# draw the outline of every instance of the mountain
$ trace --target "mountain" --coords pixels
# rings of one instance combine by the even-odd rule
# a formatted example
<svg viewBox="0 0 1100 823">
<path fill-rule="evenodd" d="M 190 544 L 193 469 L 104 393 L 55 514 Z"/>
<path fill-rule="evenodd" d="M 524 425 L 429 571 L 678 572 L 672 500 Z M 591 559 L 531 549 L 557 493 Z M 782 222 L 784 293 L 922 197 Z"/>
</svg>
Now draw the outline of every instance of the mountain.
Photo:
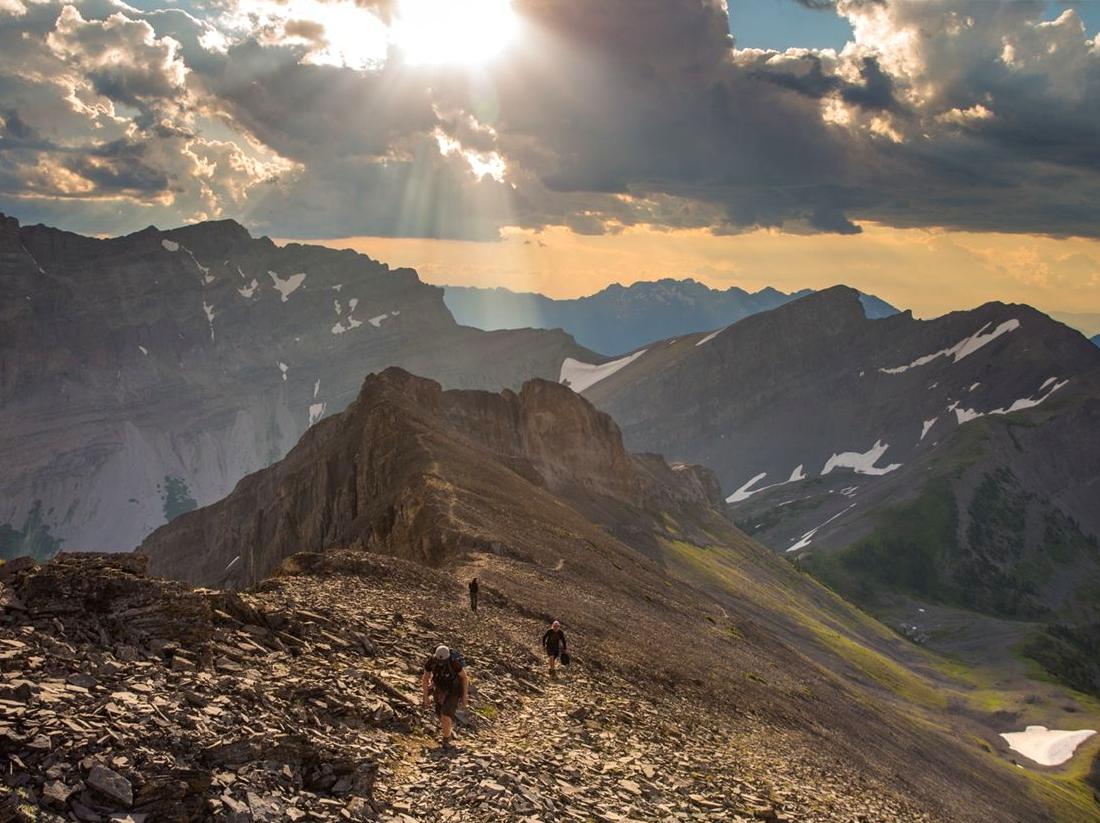
<svg viewBox="0 0 1100 823">
<path fill-rule="evenodd" d="M 631 351 L 653 340 L 722 327 L 759 312 L 768 310 L 811 293 L 809 289 L 787 294 L 769 287 L 753 293 L 737 287 L 717 291 L 692 279 L 664 279 L 651 282 L 638 282 L 628 287 L 614 284 L 592 295 L 575 299 L 555 300 L 536 293 L 517 293 L 503 288 L 445 287 L 444 301 L 459 323 L 482 329 L 561 328 L 590 349 L 610 355 Z M 878 318 L 896 314 L 898 310 L 876 297 L 860 295 L 868 317 Z"/>
<path fill-rule="evenodd" d="M 1094 653 L 1100 634 L 1100 446 L 1100 353 L 1082 336 L 1028 307 L 995 303 L 922 322 L 907 313 L 873 321 L 865 316 L 855 292 L 839 286 L 749 318 L 716 333 L 658 343 L 615 362 L 592 365 L 568 361 L 561 375 L 620 422 L 628 448 L 656 450 L 674 459 L 704 463 L 717 472 L 737 521 L 756 538 L 815 572 L 838 590 L 917 637 L 953 643 L 996 626 L 1007 657 L 1023 646 L 1053 674 L 1078 689 L 1100 694 L 1100 670 Z"/>
<path fill-rule="evenodd" d="M 1096 346 L 1100 347 L 1100 334 L 1099 334 L 1092 337 L 1091 340 Z"/>
<path fill-rule="evenodd" d="M 546 552 L 547 537 L 561 530 L 561 499 L 651 556 L 659 550 L 652 537 L 661 515 L 680 517 L 691 535 L 727 525 L 714 509 L 721 503 L 718 483 L 707 470 L 682 465 L 671 469 L 655 456 L 628 454 L 612 421 L 564 387 L 541 379 L 526 383 L 519 392 L 443 391 L 441 384 L 392 368 L 367 378 L 357 399 L 348 409 L 313 426 L 283 460 L 243 479 L 226 499 L 181 516 L 150 534 L 139 549 L 150 557 L 151 571 L 201 585 L 248 586 L 269 575 L 289 554 L 340 547 L 382 551 L 434 566 L 461 552 L 485 551 L 527 561 Z"/>
<path fill-rule="evenodd" d="M 741 534 L 723 515 L 716 483 L 706 470 L 627 452 L 613 420 L 564 387 L 535 379 L 516 392 L 444 391 L 439 384 L 390 368 L 368 378 L 350 408 L 313 426 L 284 460 L 244 479 L 224 501 L 187 513 L 154 532 L 140 548 L 153 572 L 204 586 L 254 587 L 245 602 L 282 618 L 287 605 L 320 625 L 314 637 L 328 644 L 378 642 L 378 631 L 419 632 L 420 642 L 400 657 L 387 651 L 381 675 L 400 692 L 411 687 L 408 660 L 440 639 L 455 639 L 472 659 L 479 696 L 492 701 L 488 730 L 473 730 L 463 768 L 424 778 L 439 798 L 438 780 L 464 798 L 467 768 L 483 780 L 480 762 L 523 781 L 549 762 L 606 763 L 620 751 L 609 709 L 626 697 L 624 722 L 637 760 L 648 762 L 672 740 L 692 755 L 671 758 L 606 810 L 645 820 L 709 809 L 718 817 L 741 813 L 764 819 L 919 820 L 1043 819 L 1044 813 L 1025 787 L 1046 777 L 1006 766 L 1011 756 L 998 734 L 1018 718 L 981 712 L 965 684 L 942 672 L 934 660 Z M 562 722 L 594 722 L 532 751 L 527 741 L 533 717 L 515 695 L 536 677 L 530 639 L 554 616 L 564 619 L 579 669 L 570 672 L 567 692 L 539 685 L 532 712 L 561 710 Z M 721 787 L 683 802 L 669 791 L 702 764 L 693 752 L 722 762 L 708 779 Z M 582 767 L 572 816 L 600 818 L 599 775 Z M 725 781 L 739 774 L 754 798 L 767 780 L 783 808 L 753 811 Z M 469 618 L 461 605 L 461 582 L 479 576 L 487 615 Z M 329 676 L 318 674 L 315 694 L 330 707 Z M 436 817 L 453 799 L 438 807 L 414 806 L 426 817 Z M 1067 699 L 1086 718 L 1093 717 L 1086 705 Z M 1053 723 L 1035 706 L 1027 717 Z M 502 788 L 497 795 L 512 804 L 514 789 Z M 1092 803 L 1057 799 L 1079 811 Z M 559 797 L 553 781 L 538 790 Z M 484 746 L 507 750 L 488 759 Z M 247 618 L 263 629 L 269 618 Z"/>
<path fill-rule="evenodd" d="M 151 228 L 122 238 L 96 239 L 0 217 L 0 468 L 0 557 L 28 553 L 46 557 L 58 549 L 130 549 L 157 526 L 186 510 L 224 497 L 241 477 L 282 457 L 311 423 L 354 399 L 363 373 L 397 364 L 434 377 L 449 386 L 513 388 L 532 376 L 556 377 L 563 359 L 585 351 L 563 333 L 531 330 L 487 333 L 457 325 L 442 302 L 442 290 L 421 283 L 412 269 L 392 269 L 357 253 L 253 238 L 233 221 L 209 222 L 167 231 Z"/>
</svg>

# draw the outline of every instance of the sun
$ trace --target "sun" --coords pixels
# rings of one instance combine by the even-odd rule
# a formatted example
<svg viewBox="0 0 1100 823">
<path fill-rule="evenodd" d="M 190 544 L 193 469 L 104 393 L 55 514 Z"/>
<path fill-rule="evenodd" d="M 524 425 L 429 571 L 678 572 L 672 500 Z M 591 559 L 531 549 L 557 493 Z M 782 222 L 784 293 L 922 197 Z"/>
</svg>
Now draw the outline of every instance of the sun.
<svg viewBox="0 0 1100 823">
<path fill-rule="evenodd" d="M 418 65 L 436 65 L 449 64 L 474 65 L 489 61 L 514 40 L 519 27 L 518 18 L 511 5 L 511 0 L 400 0 L 391 31 L 393 42 L 407 63 Z"/>
</svg>

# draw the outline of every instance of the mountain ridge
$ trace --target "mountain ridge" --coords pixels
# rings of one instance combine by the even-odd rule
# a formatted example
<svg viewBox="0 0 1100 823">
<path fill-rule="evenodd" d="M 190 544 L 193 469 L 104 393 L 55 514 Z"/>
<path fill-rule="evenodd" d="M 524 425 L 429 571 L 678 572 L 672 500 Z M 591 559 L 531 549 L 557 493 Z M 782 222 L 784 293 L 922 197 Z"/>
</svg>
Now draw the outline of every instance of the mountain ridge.
<svg viewBox="0 0 1100 823">
<path fill-rule="evenodd" d="M 953 806 L 948 819 L 966 819 L 948 774 L 932 763 L 961 757 L 971 778 L 967 803 L 984 802 L 990 785 L 1010 776 L 968 759 L 976 753 L 938 736 L 958 722 L 995 744 L 996 736 L 961 712 L 946 718 L 935 684 L 954 693 L 959 684 L 936 673 L 931 660 L 736 530 L 715 505 L 720 500 L 707 472 L 625 452 L 615 423 L 567 388 L 535 380 L 519 392 L 442 391 L 439 384 L 393 369 L 365 379 L 360 397 L 346 412 L 315 424 L 283 461 L 243 480 L 226 500 L 181 516 L 152 534 L 139 551 L 148 555 L 152 571 L 199 584 L 242 588 L 280 568 L 303 571 L 375 552 L 421 563 L 462 580 L 477 575 L 495 608 L 514 608 L 545 621 L 564 614 L 578 656 L 606 661 L 680 692 L 704 695 L 716 706 L 734 694 L 737 706 L 789 729 L 813 724 L 818 745 L 855 747 L 861 760 L 896 762 L 895 740 L 907 740 L 905 759 L 926 762 L 911 790 L 927 803 L 930 778 Z M 810 689 L 810 703 L 763 696 Z M 768 673 L 745 679 L 725 674 L 726 668 Z M 298 549 L 321 553 L 301 561 Z"/>
<path fill-rule="evenodd" d="M 904 313 L 876 321 L 863 317 L 854 291 L 838 287 L 745 319 L 721 332 L 654 345 L 619 367 L 602 366 L 601 379 L 584 387 L 584 395 L 619 420 L 628 447 L 658 450 L 674 459 L 702 462 L 717 471 L 735 519 L 746 531 L 906 633 L 946 649 L 977 648 L 982 630 L 1000 638 L 995 666 L 1014 668 L 1020 647 L 1058 680 L 1086 693 L 1100 694 L 1100 670 L 1091 662 L 1098 619 L 1093 591 L 1100 585 L 1100 472 L 1100 353 L 1083 336 L 1027 306 L 995 302 L 930 320 L 916 320 Z M 958 609 L 975 615 L 969 629 Z"/>
<path fill-rule="evenodd" d="M 715 329 L 813 293 L 809 288 L 787 294 L 769 286 L 752 293 L 734 285 L 720 291 L 693 279 L 664 278 L 656 281 L 639 281 L 628 286 L 614 283 L 591 295 L 572 299 L 557 300 L 532 292 L 514 292 L 504 287 L 488 288 L 445 286 L 445 302 L 460 323 L 484 329 L 533 327 L 538 328 L 562 328 L 590 349 L 611 355 L 627 352 L 659 339 Z M 896 313 L 897 309 L 876 297 L 861 294 L 861 301 L 868 316 L 877 318 Z"/>
</svg>

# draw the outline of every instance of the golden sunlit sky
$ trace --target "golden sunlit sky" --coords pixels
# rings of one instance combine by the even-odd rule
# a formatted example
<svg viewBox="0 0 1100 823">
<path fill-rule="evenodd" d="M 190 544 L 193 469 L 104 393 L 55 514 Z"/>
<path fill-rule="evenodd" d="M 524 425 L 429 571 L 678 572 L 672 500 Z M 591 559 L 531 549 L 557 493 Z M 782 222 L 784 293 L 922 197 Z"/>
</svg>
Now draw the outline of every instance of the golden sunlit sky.
<svg viewBox="0 0 1100 823">
<path fill-rule="evenodd" d="M 351 248 L 392 264 L 416 268 L 424 281 L 439 285 L 503 286 L 515 291 L 536 291 L 560 299 L 590 294 L 613 282 L 629 283 L 666 277 L 691 277 L 715 288 L 738 286 L 753 291 L 770 285 L 785 292 L 845 283 L 926 317 L 995 300 L 1028 303 L 1048 312 L 1093 314 L 1074 323 L 1090 334 L 1100 333 L 1100 242 L 1091 239 L 945 231 L 941 229 L 899 229 L 867 224 L 860 235 L 788 234 L 774 230 L 759 230 L 737 235 L 715 236 L 703 230 L 663 231 L 638 226 L 618 233 L 587 237 L 559 226 L 539 232 L 511 229 L 499 243 L 366 237 L 321 241 L 336 248 Z"/>
<path fill-rule="evenodd" d="M 998 299 L 1076 315 L 1075 324 L 1091 332 L 1100 308 L 1100 3 L 1038 0 L 289 0 L 0 0 L 0 212 L 98 236 L 221 218 L 236 218 L 255 234 L 359 249 L 384 262 L 416 268 L 428 283 L 506 287 L 566 298 L 592 293 L 613 282 L 689 276 L 716 287 L 800 289 L 847 283 L 925 317 Z"/>
</svg>

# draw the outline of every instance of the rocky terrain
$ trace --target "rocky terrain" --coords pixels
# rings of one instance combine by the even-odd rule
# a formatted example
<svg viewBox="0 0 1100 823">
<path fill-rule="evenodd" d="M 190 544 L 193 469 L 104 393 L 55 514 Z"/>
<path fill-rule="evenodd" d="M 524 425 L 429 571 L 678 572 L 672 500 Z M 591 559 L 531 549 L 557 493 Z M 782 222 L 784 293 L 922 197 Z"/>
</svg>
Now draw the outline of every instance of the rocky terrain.
<svg viewBox="0 0 1100 823">
<path fill-rule="evenodd" d="M 567 364 L 562 377 L 578 379 L 583 393 L 620 422 L 628 447 L 658 451 L 673 459 L 701 462 L 717 471 L 735 518 L 750 534 L 807 567 L 843 594 L 893 621 L 905 602 L 907 631 L 936 641 L 935 622 L 919 616 L 917 609 L 945 605 L 1026 623 L 1005 646 L 1006 656 L 1020 643 L 1052 674 L 1078 689 L 1100 695 L 1100 671 L 1095 664 L 1096 626 L 1100 625 L 1100 410 L 1100 353 L 1083 336 L 1026 306 L 994 304 L 922 322 L 906 314 L 875 320 L 865 318 L 855 292 L 837 287 L 742 321 L 722 331 L 651 345 L 633 359 L 591 367 Z"/>
<path fill-rule="evenodd" d="M 399 364 L 456 387 L 513 388 L 532 376 L 556 377 L 563 359 L 584 351 L 563 333 L 529 330 L 488 333 L 459 326 L 444 306 L 440 289 L 423 284 L 411 269 L 392 269 L 358 253 L 294 244 L 280 247 L 228 220 L 163 231 L 152 227 L 127 237 L 100 240 L 0 217 L 0 447 L 0 556 L 48 556 L 58 549 L 129 549 L 156 527 L 182 512 L 224 497 L 241 477 L 282 457 L 311 423 L 343 408 L 355 397 L 364 373 Z"/>
<path fill-rule="evenodd" d="M 609 355 L 629 352 L 655 340 L 723 327 L 756 313 L 769 310 L 812 293 L 808 288 L 788 294 L 769 287 L 753 293 L 737 287 L 717 291 L 690 278 L 679 280 L 668 278 L 652 282 L 642 281 L 625 287 L 616 283 L 594 294 L 574 299 L 552 299 L 536 293 L 517 293 L 504 288 L 445 287 L 444 302 L 461 324 L 488 330 L 525 328 L 562 329 L 588 348 Z M 898 310 L 872 295 L 860 295 L 867 317 L 878 318 L 895 314 Z"/>
<path fill-rule="evenodd" d="M 454 579 L 405 562 L 359 553 L 295 556 L 272 578 L 244 595 L 192 589 L 143 576 L 144 558 L 131 555 L 63 555 L 44 567 L 20 561 L 2 570 L 4 605 L 0 634 L 2 659 L 0 744 L 7 759 L 0 819 L 32 821 L 537 820 L 894 821 L 990 819 L 981 795 L 954 804 L 950 795 L 913 799 L 911 781 L 837 757 L 828 741 L 728 703 L 721 692 L 704 701 L 681 681 L 662 681 L 659 689 L 590 647 L 561 678 L 549 681 L 531 647 L 543 622 L 511 605 L 490 584 L 481 615 L 468 612 Z M 471 670 L 473 703 L 458 725 L 458 750 L 439 751 L 428 714 L 417 706 L 418 665 L 434 644 L 458 639 Z M 1027 800 L 997 819 L 1041 820 Z M 575 648 L 584 649 L 590 638 L 581 630 L 572 633 Z"/>
</svg>

